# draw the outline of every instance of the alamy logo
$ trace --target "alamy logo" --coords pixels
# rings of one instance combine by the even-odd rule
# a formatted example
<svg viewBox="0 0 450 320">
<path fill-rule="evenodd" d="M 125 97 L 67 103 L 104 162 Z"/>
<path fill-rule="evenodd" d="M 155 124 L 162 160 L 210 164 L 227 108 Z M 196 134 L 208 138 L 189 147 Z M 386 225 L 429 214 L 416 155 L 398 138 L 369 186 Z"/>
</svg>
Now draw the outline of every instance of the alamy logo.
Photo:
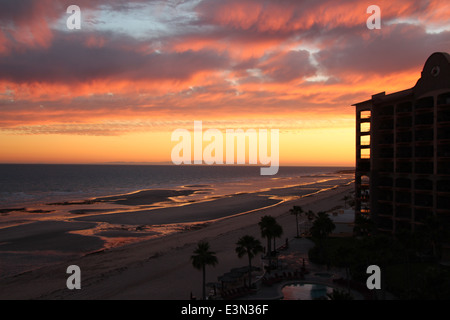
<svg viewBox="0 0 450 320">
<path fill-rule="evenodd" d="M 274 129 L 270 130 L 270 144 L 269 142 L 269 133 L 267 129 L 261 129 L 257 131 L 254 129 L 249 129 L 245 131 L 241 129 L 226 129 L 225 134 L 217 129 L 209 129 L 203 132 L 202 121 L 194 121 L 194 127 L 193 138 L 194 146 L 193 150 L 194 156 L 192 160 L 192 142 L 191 133 L 185 129 L 177 129 L 172 132 L 171 141 L 178 141 L 179 143 L 173 147 L 171 154 L 172 161 L 175 165 L 186 164 L 203 164 L 203 162 L 209 165 L 216 164 L 224 164 L 224 135 L 225 137 L 225 164 L 246 164 L 246 156 L 248 153 L 248 164 L 258 164 L 258 155 L 259 157 L 259 163 L 263 165 L 271 165 L 268 167 L 263 167 L 259 170 L 261 175 L 274 175 L 278 172 L 279 166 L 279 129 Z M 203 148 L 204 141 L 210 143 Z M 270 145 L 270 156 L 268 151 Z"/>
<path fill-rule="evenodd" d="M 73 29 L 80 30 L 81 28 L 81 10 L 79 6 L 75 5 L 71 5 L 67 8 L 66 13 L 71 14 L 68 18 L 66 22 L 66 25 L 69 30 L 75 30 Z"/>
<path fill-rule="evenodd" d="M 66 12 L 71 15 L 67 20 L 66 25 L 69 30 L 77 30 L 81 29 L 81 10 L 79 6 L 75 5 L 71 5 L 67 8 Z M 366 25 L 369 30 L 377 29 L 381 29 L 381 10 L 379 6 L 375 5 L 371 5 L 366 10 L 367 14 L 371 14 L 367 20 Z"/>
<path fill-rule="evenodd" d="M 75 265 L 72 265 L 67 268 L 66 272 L 67 274 L 71 274 L 68 278 L 66 282 L 66 285 L 69 290 L 72 290 L 77 289 L 77 290 L 81 289 L 81 270 L 79 266 Z"/>
<path fill-rule="evenodd" d="M 369 290 L 377 289 L 381 289 L 381 270 L 379 266 L 375 265 L 369 265 L 366 271 L 367 274 L 371 274 L 368 278 L 366 282 L 366 285 Z"/>
<path fill-rule="evenodd" d="M 375 5 L 372 5 L 367 8 L 367 14 L 371 14 L 368 18 L 366 22 L 366 25 L 369 30 L 380 29 L 381 29 L 381 10 L 379 6 Z"/>
</svg>

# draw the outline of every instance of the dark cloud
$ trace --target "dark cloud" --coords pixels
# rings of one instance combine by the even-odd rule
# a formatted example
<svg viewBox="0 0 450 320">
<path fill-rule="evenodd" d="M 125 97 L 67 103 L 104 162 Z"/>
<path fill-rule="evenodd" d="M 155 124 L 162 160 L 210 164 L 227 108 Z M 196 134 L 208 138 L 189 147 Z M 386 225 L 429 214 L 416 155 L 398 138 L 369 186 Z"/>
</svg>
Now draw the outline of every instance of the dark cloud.
<svg viewBox="0 0 450 320">
<path fill-rule="evenodd" d="M 395 24 L 388 26 L 383 26 L 381 30 L 368 31 L 359 34 L 351 33 L 340 33 L 338 37 L 339 41 L 313 55 L 322 68 L 326 69 L 328 73 L 338 76 L 345 73 L 351 74 L 353 73 L 370 75 L 375 74 L 381 75 L 401 71 L 408 70 L 422 66 L 428 56 L 437 51 L 447 51 L 450 46 L 450 31 L 438 33 L 427 33 L 425 27 L 411 24 Z"/>
<path fill-rule="evenodd" d="M 307 50 L 293 51 L 292 50 L 282 54 L 262 67 L 262 69 L 268 77 L 269 76 L 273 81 L 280 82 L 287 82 L 296 79 L 301 79 L 307 77 L 312 76 L 316 74 L 316 67 L 311 64 L 310 58 L 310 54 Z"/>
<path fill-rule="evenodd" d="M 89 118 L 93 123 L 111 117 L 130 119 L 167 115 L 181 117 L 215 114 L 237 116 L 257 112 L 269 114 L 280 112 L 288 114 L 302 110 L 336 110 L 360 100 L 369 93 L 369 79 L 360 90 L 351 79 L 415 69 L 419 73 L 427 57 L 434 51 L 448 51 L 450 32 L 429 33 L 424 22 L 418 20 L 422 13 L 429 15 L 431 1 L 404 1 L 393 4 L 380 0 L 382 8 L 382 29 L 370 31 L 365 26 L 367 4 L 354 0 L 335 1 L 261 0 L 202 0 L 196 7 L 188 1 L 121 1 L 93 0 L 61 1 L 39 0 L 0 0 L 0 84 L 5 83 L 0 89 L 0 127 L 25 122 L 37 125 L 41 122 L 82 122 Z M 62 22 L 69 4 L 77 4 L 83 9 L 99 9 L 89 13 L 90 27 L 76 32 L 69 32 L 55 22 Z M 112 27 L 107 18 L 124 17 L 114 11 L 138 16 L 136 9 L 149 10 L 148 3 L 171 7 L 166 11 L 162 10 L 158 20 L 144 19 L 138 21 L 139 27 L 122 25 Z M 92 130 L 100 133 L 107 129 L 107 125 L 96 127 L 80 127 L 81 132 Z M 76 132 L 77 128 L 59 126 L 56 131 Z M 416 22 L 416 25 L 395 22 L 396 18 Z M 134 28 L 143 32 L 138 36 L 131 34 Z M 208 75 L 206 71 L 223 71 Z M 105 15 L 95 15 L 105 9 Z M 320 77 L 304 81 L 316 75 Z"/>
<path fill-rule="evenodd" d="M 77 5 L 83 9 L 106 8 L 108 7 L 116 11 L 125 11 L 137 4 L 142 4 L 150 1 L 142 0 L 130 0 L 128 1 L 122 0 L 71 0 L 3 0 L 0 3 L 0 17 L 3 22 L 8 21 L 21 21 L 29 19 L 34 16 L 41 15 L 45 18 L 60 16 L 65 14 L 67 8 L 71 5 Z"/>
<path fill-rule="evenodd" d="M 155 52 L 147 53 L 137 50 L 146 44 L 127 36 L 115 37 L 105 34 L 99 37 L 105 39 L 100 46 L 86 46 L 85 41 L 89 35 L 84 36 L 61 34 L 56 36 L 49 48 L 36 48 L 32 50 L 20 50 L 0 59 L 0 79 L 19 83 L 30 82 L 60 82 L 64 83 L 79 82 L 106 78 L 111 79 L 134 80 L 157 79 L 173 79 L 180 80 L 187 79 L 197 72 L 208 70 L 214 70 L 227 67 L 229 60 L 226 54 L 221 54 L 210 50 L 175 52 Z"/>
</svg>

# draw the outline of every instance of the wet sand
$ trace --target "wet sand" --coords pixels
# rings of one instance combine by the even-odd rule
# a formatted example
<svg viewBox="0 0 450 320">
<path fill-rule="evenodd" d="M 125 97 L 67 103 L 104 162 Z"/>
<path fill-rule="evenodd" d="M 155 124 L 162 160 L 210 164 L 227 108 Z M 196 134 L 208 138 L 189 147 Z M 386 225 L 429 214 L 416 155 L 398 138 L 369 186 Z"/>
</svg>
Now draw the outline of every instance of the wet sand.
<svg viewBox="0 0 450 320">
<path fill-rule="evenodd" d="M 209 241 L 219 260 L 219 265 L 215 268 L 209 268 L 207 272 L 207 281 L 217 281 L 217 277 L 235 267 L 246 265 L 246 260 L 237 258 L 235 251 L 235 244 L 242 235 L 251 234 L 265 242 L 261 237 L 257 224 L 262 216 L 268 214 L 275 216 L 285 231 L 283 237 L 291 237 L 295 235 L 295 218 L 287 212 L 294 205 L 302 205 L 307 210 L 317 211 L 330 209 L 343 204 L 342 198 L 353 190 L 353 186 L 347 184 L 349 180 L 342 180 L 303 187 L 304 194 L 314 194 L 281 203 L 280 195 L 284 195 L 286 200 L 293 195 L 298 195 L 301 188 L 286 188 L 284 194 L 280 189 L 266 193 L 237 195 L 201 203 L 196 203 L 179 207 L 108 214 L 96 214 L 84 216 L 77 216 L 69 221 L 42 221 L 20 226 L 2 235 L 0 239 L 0 255 L 7 258 L 19 257 L 21 261 L 26 259 L 25 254 L 30 251 L 33 253 L 58 251 L 64 253 L 63 262 L 50 258 L 46 267 L 0 279 L 0 299 L 189 299 L 191 291 L 198 297 L 201 293 L 201 273 L 192 267 L 189 259 L 199 239 Z M 178 223 L 188 225 L 198 223 L 197 228 L 181 228 L 175 232 L 130 244 L 105 250 L 100 235 L 113 238 L 133 234 L 138 237 L 155 232 L 145 228 L 156 223 Z M 69 291 L 65 285 L 67 277 L 66 268 L 73 263 L 81 267 L 82 273 L 82 290 Z M 101 230 L 96 236 L 82 234 L 91 228 L 93 224 L 119 225 L 121 228 Z M 327 187 L 331 189 L 317 193 L 313 192 Z M 202 220 L 194 213 L 202 212 Z"/>
<path fill-rule="evenodd" d="M 246 212 L 252 210 L 269 206 L 279 203 L 281 200 L 270 199 L 269 196 L 265 196 L 260 194 L 245 194 L 241 195 L 236 195 L 224 198 L 211 200 L 203 202 L 183 205 L 176 207 L 147 210 L 141 210 L 122 213 L 116 213 L 105 215 L 91 215 L 87 217 L 83 217 L 75 218 L 76 221 L 85 221 L 106 222 L 112 224 L 143 225 L 155 225 L 181 223 L 192 223 L 213 220 Z"/>
</svg>

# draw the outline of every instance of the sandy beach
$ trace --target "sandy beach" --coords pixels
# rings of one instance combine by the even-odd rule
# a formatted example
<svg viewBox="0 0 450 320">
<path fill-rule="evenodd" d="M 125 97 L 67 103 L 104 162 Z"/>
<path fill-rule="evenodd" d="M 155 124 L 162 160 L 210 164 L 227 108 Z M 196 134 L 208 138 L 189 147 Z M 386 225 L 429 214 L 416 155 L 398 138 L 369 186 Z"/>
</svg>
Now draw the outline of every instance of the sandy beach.
<svg viewBox="0 0 450 320">
<path fill-rule="evenodd" d="M 94 250 L 80 257 L 68 256 L 64 262 L 49 263 L 46 267 L 0 279 L 0 299 L 150 299 L 154 300 L 189 299 L 191 293 L 196 296 L 201 296 L 201 272 L 193 268 L 189 259 L 198 241 L 205 240 L 209 242 L 212 250 L 216 252 L 219 263 L 215 268 L 207 267 L 207 282 L 216 282 L 218 277 L 233 268 L 247 265 L 247 260 L 238 258 L 235 252 L 235 244 L 240 237 L 247 234 L 255 236 L 264 244 L 257 224 L 263 215 L 273 215 L 283 227 L 284 233 L 279 242 L 283 242 L 285 238 L 292 238 L 296 235 L 295 218 L 287 212 L 294 205 L 301 205 L 305 210 L 326 211 L 343 206 L 343 197 L 353 192 L 353 184 L 349 184 L 350 179 L 345 178 L 328 184 L 329 188 L 322 184 L 318 193 L 310 192 L 316 190 L 310 186 L 308 192 L 309 196 L 283 202 L 262 195 L 248 194 L 196 204 L 210 213 L 209 221 L 196 224 L 190 219 L 181 219 L 177 222 L 191 226 L 168 235 L 108 249 Z M 153 219 L 160 219 L 158 214 L 153 215 L 146 211 L 120 214 L 100 215 L 92 215 L 75 218 L 76 222 L 70 223 L 78 229 L 73 232 L 66 232 L 67 222 L 48 221 L 43 223 L 50 232 L 40 237 L 35 224 L 21 226 L 22 234 L 11 232 L 23 241 L 14 241 L 15 251 L 26 245 L 41 246 L 49 251 L 60 249 L 68 250 L 73 245 L 79 246 L 80 242 L 88 249 L 94 249 L 100 244 L 95 242 L 96 237 L 84 237 L 78 233 L 92 226 L 89 221 L 105 221 L 122 224 L 153 223 Z M 66 283 L 67 277 L 66 270 L 68 266 L 73 264 L 81 267 L 82 277 L 82 290 L 67 290 Z M 187 207 L 168 208 L 173 219 L 181 213 L 181 208 L 185 213 Z M 245 214 L 229 214 L 233 208 L 240 207 Z M 298 190 L 286 188 L 284 195 L 298 194 Z M 262 205 L 259 201 L 264 201 L 264 209 L 251 209 Z M 49 234 L 58 235 L 50 238 Z M 229 212 L 224 216 L 224 210 Z M 8 237 L 2 234 L 2 238 Z"/>
</svg>

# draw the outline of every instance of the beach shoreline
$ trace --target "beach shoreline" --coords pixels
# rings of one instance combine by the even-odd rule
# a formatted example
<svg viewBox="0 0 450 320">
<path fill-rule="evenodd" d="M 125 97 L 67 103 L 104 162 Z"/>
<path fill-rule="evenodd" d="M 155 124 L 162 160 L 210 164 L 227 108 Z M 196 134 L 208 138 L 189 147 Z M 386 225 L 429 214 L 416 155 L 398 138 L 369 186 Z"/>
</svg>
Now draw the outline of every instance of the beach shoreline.
<svg viewBox="0 0 450 320">
<path fill-rule="evenodd" d="M 4 289 L 0 295 L 0 299 L 169 299 L 188 299 L 190 292 L 200 295 L 200 274 L 190 265 L 189 258 L 198 240 L 211 240 L 211 247 L 218 254 L 219 266 L 209 271 L 211 281 L 216 281 L 217 275 L 228 271 L 230 267 L 246 265 L 245 261 L 238 259 L 233 250 L 238 237 L 248 233 L 260 238 L 257 223 L 262 215 L 269 214 L 282 220 L 286 237 L 292 237 L 294 218 L 287 213 L 292 206 L 298 204 L 314 211 L 326 211 L 342 203 L 343 195 L 352 191 L 351 178 L 345 177 L 338 183 L 294 199 L 288 197 L 283 201 L 279 198 L 267 206 L 259 207 L 231 215 L 211 215 L 208 220 L 196 221 L 180 221 L 178 226 L 185 224 L 187 228 L 180 228 L 165 235 L 107 249 L 94 250 L 81 256 L 68 258 L 62 262 L 54 263 L 43 268 L 0 279 L 0 286 Z M 69 291 L 64 284 L 67 278 L 66 269 L 71 264 L 79 265 L 82 271 L 82 290 Z M 85 224 L 96 221 L 100 218 L 108 218 L 108 223 L 133 224 L 133 219 L 124 222 L 123 215 L 94 215 L 78 217 L 74 219 L 82 231 Z M 239 206 L 255 195 L 245 195 L 234 199 Z M 218 210 L 213 201 L 201 204 L 208 210 Z M 283 193 L 281 188 L 276 196 L 280 197 Z M 233 197 L 224 199 L 231 203 Z M 69 232 L 71 237 L 78 234 Z M 293 188 L 291 192 L 298 192 Z"/>
</svg>

